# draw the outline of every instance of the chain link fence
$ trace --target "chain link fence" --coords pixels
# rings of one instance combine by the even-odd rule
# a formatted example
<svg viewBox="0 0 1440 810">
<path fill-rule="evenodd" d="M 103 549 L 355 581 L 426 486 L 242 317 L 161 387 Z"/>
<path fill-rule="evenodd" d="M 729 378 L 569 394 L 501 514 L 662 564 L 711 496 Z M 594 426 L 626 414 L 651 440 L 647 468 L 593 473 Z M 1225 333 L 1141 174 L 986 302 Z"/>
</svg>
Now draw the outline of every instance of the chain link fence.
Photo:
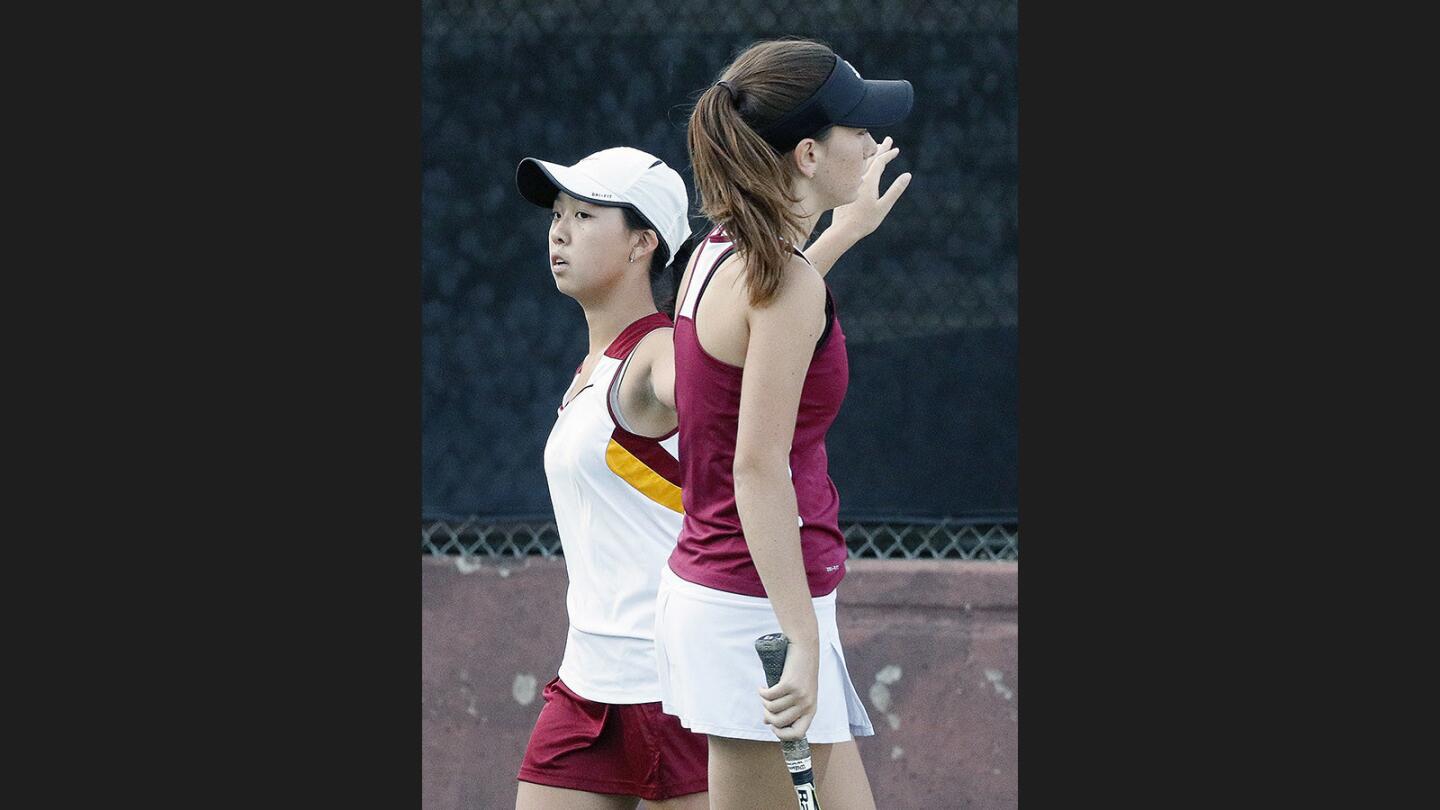
<svg viewBox="0 0 1440 810">
<path fill-rule="evenodd" d="M 943 559 L 997 561 L 1018 561 L 1018 523 L 948 519 L 927 522 L 854 521 L 843 525 L 850 559 Z M 463 521 L 432 520 L 422 521 L 421 544 L 422 555 L 476 557 L 490 559 L 509 559 L 533 556 L 552 558 L 564 556 L 554 521 L 539 519 L 488 520 L 473 516 Z"/>
</svg>

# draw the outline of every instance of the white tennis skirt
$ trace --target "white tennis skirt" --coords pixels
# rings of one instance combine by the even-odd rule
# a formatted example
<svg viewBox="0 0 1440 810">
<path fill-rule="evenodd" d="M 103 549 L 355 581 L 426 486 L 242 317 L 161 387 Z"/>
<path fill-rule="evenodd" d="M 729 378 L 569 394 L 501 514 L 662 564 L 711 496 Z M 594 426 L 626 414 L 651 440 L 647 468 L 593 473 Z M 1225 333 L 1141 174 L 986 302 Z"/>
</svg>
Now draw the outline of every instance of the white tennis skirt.
<svg viewBox="0 0 1440 810">
<path fill-rule="evenodd" d="M 779 739 L 764 719 L 764 709 L 757 691 L 768 685 L 753 642 L 761 636 L 781 631 L 769 599 L 731 593 L 702 586 L 678 577 L 667 565 L 663 568 L 657 597 L 655 643 L 663 711 L 676 717 L 690 731 L 729 738 L 774 742 Z M 872 725 L 848 674 L 836 624 L 836 591 L 812 600 L 817 618 L 820 647 L 817 710 L 806 736 L 810 743 L 836 743 L 874 734 Z"/>
</svg>

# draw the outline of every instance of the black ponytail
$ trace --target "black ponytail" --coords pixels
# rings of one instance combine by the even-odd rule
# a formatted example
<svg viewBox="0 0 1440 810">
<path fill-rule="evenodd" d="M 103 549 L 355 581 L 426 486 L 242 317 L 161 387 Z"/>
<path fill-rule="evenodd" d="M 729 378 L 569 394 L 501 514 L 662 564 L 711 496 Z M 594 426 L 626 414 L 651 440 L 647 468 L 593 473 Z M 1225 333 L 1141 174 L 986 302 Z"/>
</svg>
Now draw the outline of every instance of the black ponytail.
<svg viewBox="0 0 1440 810">
<path fill-rule="evenodd" d="M 652 293 L 657 309 L 673 319 L 679 285 L 687 264 L 696 246 L 706 235 L 705 231 L 692 232 L 690 237 L 678 247 L 672 260 L 669 256 L 664 241 L 660 240 L 652 256 L 649 270 L 652 289 Z M 632 230 L 656 230 L 638 212 L 628 207 L 622 207 L 627 226 Z M 660 286 L 659 282 L 668 264 L 673 274 L 667 292 Z"/>
<path fill-rule="evenodd" d="M 680 285 L 687 266 L 692 255 L 698 244 L 705 239 L 708 234 L 708 229 L 701 229 L 693 232 L 677 250 L 674 259 L 670 266 L 672 275 L 667 300 L 658 306 L 673 320 L 675 316 L 675 309 L 678 305 L 678 298 Z"/>
</svg>

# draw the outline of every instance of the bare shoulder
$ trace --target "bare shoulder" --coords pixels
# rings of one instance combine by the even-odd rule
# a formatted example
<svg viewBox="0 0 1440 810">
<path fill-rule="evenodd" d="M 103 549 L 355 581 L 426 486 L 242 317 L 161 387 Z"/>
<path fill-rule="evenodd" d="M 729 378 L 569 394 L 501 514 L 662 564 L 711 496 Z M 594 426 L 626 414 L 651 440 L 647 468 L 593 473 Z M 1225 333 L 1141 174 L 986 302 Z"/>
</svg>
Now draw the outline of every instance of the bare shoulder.
<svg viewBox="0 0 1440 810">
<path fill-rule="evenodd" d="M 752 314 L 766 313 L 774 310 L 788 317 L 819 307 L 822 312 L 825 298 L 825 282 L 817 270 L 801 256 L 791 254 L 788 258 L 778 290 L 772 299 L 763 304 L 751 307 Z"/>
<path fill-rule="evenodd" d="M 666 326 L 654 329 L 641 338 L 633 351 L 631 363 L 632 368 L 637 366 L 650 367 L 656 359 L 669 355 L 673 355 L 673 338 L 674 328 Z"/>
</svg>

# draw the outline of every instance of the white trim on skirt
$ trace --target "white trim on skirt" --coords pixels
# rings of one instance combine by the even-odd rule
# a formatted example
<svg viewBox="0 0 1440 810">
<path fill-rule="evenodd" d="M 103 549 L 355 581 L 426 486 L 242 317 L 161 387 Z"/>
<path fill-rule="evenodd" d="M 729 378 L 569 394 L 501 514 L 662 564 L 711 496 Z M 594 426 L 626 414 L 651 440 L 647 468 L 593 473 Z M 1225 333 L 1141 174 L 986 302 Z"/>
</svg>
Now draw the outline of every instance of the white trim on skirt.
<svg viewBox="0 0 1440 810">
<path fill-rule="evenodd" d="M 683 726 L 695 732 L 730 738 L 772 742 L 779 739 L 763 718 L 763 707 L 757 691 L 766 686 L 763 669 L 753 646 L 757 637 L 781 630 L 768 598 L 742 595 L 705 587 L 680 578 L 666 565 L 662 571 L 657 597 L 655 645 L 663 711 L 677 717 Z M 819 633 L 820 651 L 817 710 L 806 736 L 810 743 L 837 743 L 875 734 L 872 724 L 848 674 L 836 624 L 836 591 L 813 599 Z"/>
</svg>

